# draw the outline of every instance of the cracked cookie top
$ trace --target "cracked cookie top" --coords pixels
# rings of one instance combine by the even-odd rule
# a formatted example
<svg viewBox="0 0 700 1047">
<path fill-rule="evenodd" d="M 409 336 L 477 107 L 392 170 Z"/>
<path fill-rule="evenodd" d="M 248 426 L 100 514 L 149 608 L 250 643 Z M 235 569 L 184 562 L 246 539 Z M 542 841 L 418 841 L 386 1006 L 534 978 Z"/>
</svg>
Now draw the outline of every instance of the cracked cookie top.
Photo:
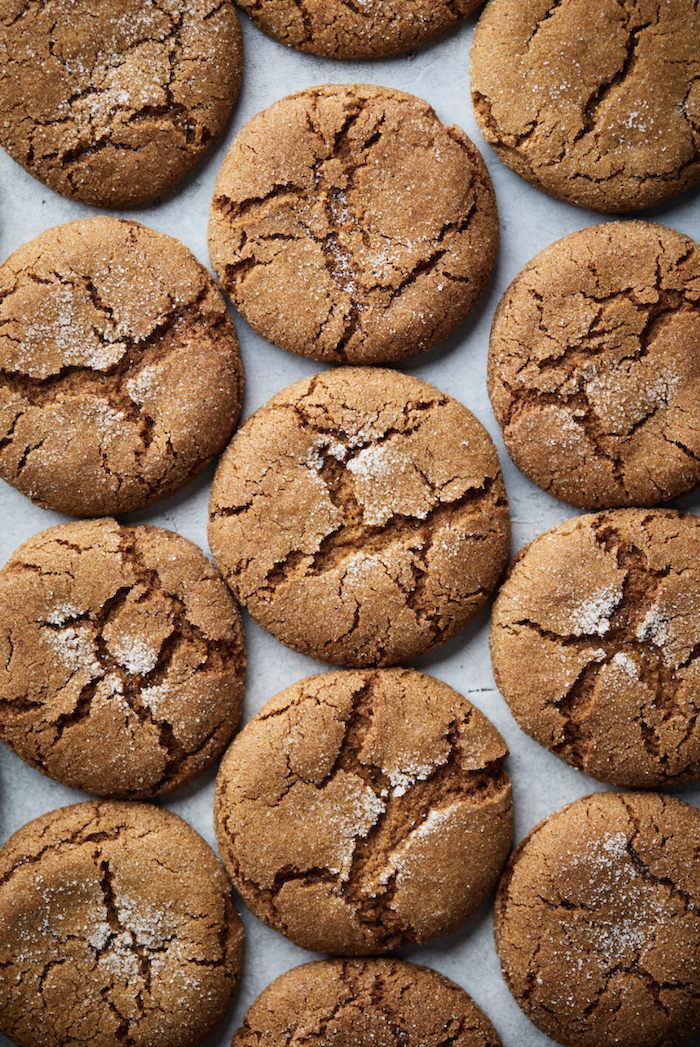
<svg viewBox="0 0 700 1047">
<path fill-rule="evenodd" d="M 587 508 L 651 505 L 683 494 L 700 484 L 700 248 L 689 236 L 656 224 L 633 221 L 601 224 L 570 234 L 538 253 L 512 282 L 497 308 L 492 327 L 488 367 L 488 393 L 507 448 L 516 465 L 538 486 L 564 501 Z"/>
<path fill-rule="evenodd" d="M 408 660 L 452 638 L 483 607 L 507 560 L 510 531 L 508 505 L 496 451 L 487 432 L 466 407 L 428 384 L 400 372 L 373 368 L 338 368 L 301 381 L 280 392 L 248 419 L 220 459 L 211 494 L 209 544 L 221 571 L 252 617 L 282 643 L 320 660 L 342 665 L 389 665 Z"/>
<path fill-rule="evenodd" d="M 61 195 L 102 207 L 122 207 L 142 203 L 161 195 L 185 178 L 223 127 L 239 91 L 242 63 L 242 37 L 232 0 L 2 0 L 0 16 L 0 144 L 33 176 Z"/>
<path fill-rule="evenodd" d="M 478 23 L 472 45 L 470 71 L 474 110 L 479 130 L 501 160 L 538 189 L 563 200 L 598 211 L 612 213 L 638 210 L 665 201 L 693 184 L 700 175 L 700 7 L 693 0 L 490 0 Z"/>
<path fill-rule="evenodd" d="M 215 825 L 221 856 L 238 892 L 254 914 L 304 949 L 343 955 L 364 955 L 424 942 L 457 929 L 489 895 L 507 856 L 512 838 L 513 816 L 510 780 L 502 766 L 508 751 L 498 731 L 478 709 L 446 684 L 411 669 L 346 670 L 310 677 L 279 693 L 260 710 L 229 747 L 219 767 L 215 803 Z"/>
<path fill-rule="evenodd" d="M 491 272 L 497 252 L 498 224 L 495 200 L 488 172 L 477 149 L 459 128 L 443 126 L 427 102 L 403 92 L 369 85 L 324 85 L 286 97 L 252 119 L 235 138 L 218 175 L 210 212 L 209 247 L 212 265 L 235 306 L 261 337 L 286 350 L 321 361 L 363 364 L 396 361 L 428 349 L 450 334 L 473 308 Z"/>
<path fill-rule="evenodd" d="M 236 423 L 241 403 L 244 375 L 234 324 L 213 278 L 181 242 L 134 222 L 99 216 L 49 229 L 18 250 L 0 268 L 0 476 L 43 507 L 82 517 L 130 512 L 171 494 L 193 479 L 225 445 Z"/>
<path fill-rule="evenodd" d="M 0 853 L 0 1028 L 19 1047 L 67 1047 L 88 1042 L 95 1047 L 197 1047 L 223 1017 L 235 992 L 243 955 L 243 928 L 231 898 L 230 884 L 214 852 L 190 826 L 167 810 L 139 803 L 96 801 L 63 808 L 41 816 L 14 833 Z"/>
<path fill-rule="evenodd" d="M 0 738 L 30 764 L 67 786 L 103 796 L 140 799 L 168 792 L 191 781 L 221 755 L 238 725 L 243 699 L 245 664 L 244 638 L 237 607 L 223 581 L 198 546 L 171 532 L 152 527 L 121 527 L 112 519 L 64 524 L 40 533 L 18 548 L 0 573 Z"/>
<path fill-rule="evenodd" d="M 231 1047 L 290 1047 L 302 1039 L 310 1047 L 331 1047 L 339 1043 L 351 1043 L 356 1047 L 426 1047 L 501 1047 L 501 1041 L 490 1021 L 462 988 L 434 970 L 401 960 L 380 958 L 363 960 L 324 960 L 306 964 L 288 971 L 273 981 L 254 1002 L 244 1016 L 243 1025 L 235 1034 Z"/>
<path fill-rule="evenodd" d="M 603 792 L 574 801 L 536 826 L 512 855 L 499 885 L 494 914 L 494 933 L 505 980 L 523 1012 L 541 1030 L 564 1047 L 598 1047 L 609 1042 L 624 1047 L 675 1047 L 700 1031 L 700 979 L 697 962 L 700 940 L 700 812 L 685 802 L 659 794 Z"/>
</svg>

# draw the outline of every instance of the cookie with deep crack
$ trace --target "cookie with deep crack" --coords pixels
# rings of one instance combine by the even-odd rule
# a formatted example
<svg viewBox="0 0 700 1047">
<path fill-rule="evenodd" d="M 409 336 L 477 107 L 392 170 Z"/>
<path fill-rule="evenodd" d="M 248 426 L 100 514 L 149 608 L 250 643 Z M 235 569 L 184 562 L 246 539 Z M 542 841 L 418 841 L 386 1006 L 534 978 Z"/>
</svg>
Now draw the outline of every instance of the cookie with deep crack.
<svg viewBox="0 0 700 1047">
<path fill-rule="evenodd" d="M 407 1047 L 501 1047 L 501 1040 L 488 1018 L 460 986 L 432 969 L 396 959 L 377 958 L 362 960 L 341 959 L 316 961 L 289 970 L 273 981 L 251 1005 L 233 1039 L 231 1047 L 292 1047 L 301 1035 L 310 1047 L 332 1047 L 339 1043 L 351 1043 L 356 1047 L 386 1047 L 399 1043 Z"/>
<path fill-rule="evenodd" d="M 108 518 L 60 525 L 36 535 L 18 548 L 0 573 L 0 737 L 28 763 L 66 785 L 102 796 L 141 799 L 173 791 L 203 772 L 222 754 L 240 719 L 244 691 L 245 647 L 239 612 L 222 578 L 197 546 L 172 532 L 149 526 L 125 527 Z"/>
<path fill-rule="evenodd" d="M 149 201 L 174 187 L 189 173 L 224 126 L 240 88 L 242 64 L 242 36 L 233 0 L 24 0 L 8 0 L 0 11 L 0 66 L 0 145 L 32 175 L 59 194 L 101 207 L 124 207 Z"/>
<path fill-rule="evenodd" d="M 370 85 L 324 85 L 287 96 L 253 118 L 236 137 L 219 171 L 210 212 L 209 247 L 212 264 L 232 302 L 259 335 L 285 350 L 321 361 L 362 364 L 394 362 L 428 349 L 450 334 L 474 307 L 497 257 L 498 223 L 495 199 L 488 172 L 477 149 L 459 128 L 443 126 L 427 102 L 400 91 Z"/>
<path fill-rule="evenodd" d="M 690 237 L 662 225 L 634 221 L 602 224 L 572 233 L 539 252 L 511 283 L 498 306 L 492 327 L 488 367 L 488 392 L 508 450 L 516 465 L 538 486 L 560 499 L 585 508 L 650 505 L 681 495 L 700 484 L 700 248 Z"/>
<path fill-rule="evenodd" d="M 499 885 L 494 914 L 495 943 L 507 983 L 521 1009 L 538 1028 L 564 1047 L 598 1047 L 611 1042 L 623 1047 L 675 1047 L 700 1031 L 700 976 L 696 959 L 700 948 L 700 871 L 696 857 L 700 848 L 700 814 L 694 806 L 662 794 L 604 792 L 582 798 L 554 813 L 536 826 L 512 855 Z"/>
<path fill-rule="evenodd" d="M 59 1047 L 88 1042 L 96 1047 L 195 1047 L 208 1036 L 227 1010 L 236 988 L 243 955 L 243 927 L 231 897 L 230 884 L 214 852 L 188 824 L 167 810 L 140 803 L 92 801 L 46 813 L 15 832 L 0 852 L 0 1028 L 19 1047 Z"/>
<path fill-rule="evenodd" d="M 606 213 L 633 211 L 663 202 L 692 185 L 700 175 L 700 10 L 694 0 L 666 0 L 662 3 L 609 0 L 593 4 L 585 0 L 553 3 L 549 0 L 489 0 L 473 37 L 470 66 L 473 107 L 479 130 L 501 160 L 538 189 L 568 202 Z"/>
<path fill-rule="evenodd" d="M 399 372 L 374 368 L 338 368 L 301 381 L 280 392 L 245 422 L 219 461 L 210 503 L 209 544 L 221 571 L 237 597 L 259 624 L 287 646 L 323 661 L 350 666 L 389 665 L 408 660 L 449 640 L 480 611 L 498 580 L 507 558 L 510 530 L 507 500 L 496 451 L 487 432 L 466 407 L 428 384 Z"/>
<path fill-rule="evenodd" d="M 508 854 L 512 836 L 513 815 L 510 780 L 502 765 L 508 752 L 503 739 L 487 718 L 464 697 L 440 681 L 407 668 L 339 671 L 310 677 L 272 697 L 227 749 L 217 776 L 215 824 L 220 854 L 239 894 L 256 916 L 303 948 L 340 955 L 364 955 L 424 942 L 457 929 L 489 895 Z"/>
<path fill-rule="evenodd" d="M 50 229 L 19 249 L 0 268 L 0 476 L 41 506 L 82 517 L 130 512 L 172 494 L 193 479 L 224 448 L 236 423 L 241 403 L 244 375 L 234 324 L 212 276 L 180 241 L 134 222 L 99 216 Z"/>
</svg>

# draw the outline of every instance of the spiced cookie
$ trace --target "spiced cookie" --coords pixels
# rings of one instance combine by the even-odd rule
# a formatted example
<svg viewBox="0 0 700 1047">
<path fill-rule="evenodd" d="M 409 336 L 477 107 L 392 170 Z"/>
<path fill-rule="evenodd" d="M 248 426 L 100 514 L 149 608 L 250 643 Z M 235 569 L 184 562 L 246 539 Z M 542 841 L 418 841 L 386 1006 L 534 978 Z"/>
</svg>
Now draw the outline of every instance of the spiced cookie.
<svg viewBox="0 0 700 1047">
<path fill-rule="evenodd" d="M 474 33 L 470 66 L 473 104 L 479 130 L 501 160 L 537 188 L 560 199 L 598 211 L 615 213 L 636 210 L 661 203 L 693 184 L 700 175 L 700 10 L 694 0 L 665 0 L 664 4 L 609 0 L 593 4 L 586 0 L 552 4 L 550 0 L 489 0 Z"/>
<path fill-rule="evenodd" d="M 223 127 L 239 91 L 242 65 L 242 38 L 233 0 L 46 0 L 5 1 L 0 9 L 1 40 L 0 45 L 0 143 L 28 172 L 56 192 L 91 205 L 121 208 L 150 200 L 169 190 L 188 174 Z"/>
<path fill-rule="evenodd" d="M 102 801 L 82 803 L 45 814 L 13 834 L 0 853 L 0 1028 L 19 1047 L 65 1047 L 85 1042 L 97 1047 L 195 1047 L 206 1038 L 228 1009 L 239 977 L 243 950 L 243 927 L 232 901 L 229 882 L 212 850 L 194 830 L 174 814 L 151 805 Z"/>
<path fill-rule="evenodd" d="M 253 118 L 236 137 L 219 171 L 210 213 L 209 247 L 212 264 L 232 302 L 259 335 L 285 350 L 325 362 L 378 363 L 396 361 L 428 349 L 452 332 L 474 307 L 497 257 L 498 225 L 495 199 L 488 172 L 478 151 L 459 128 L 443 126 L 428 103 L 404 92 L 370 85 L 324 85 L 287 96 Z"/>
<path fill-rule="evenodd" d="M 508 751 L 499 733 L 478 709 L 446 684 L 410 669 L 340 671 L 309 677 L 275 696 L 258 712 L 228 749 L 219 768 L 215 802 L 215 825 L 221 856 L 238 892 L 255 915 L 304 949 L 344 955 L 365 955 L 426 941 L 455 930 L 487 899 L 510 849 L 513 820 L 510 779 L 501 767 Z"/>
<path fill-rule="evenodd" d="M 339 368 L 296 383 L 279 393 L 248 419 L 222 456 L 215 476 L 210 503 L 209 545 L 224 577 L 255 620 L 281 642 L 316 659 L 342 665 L 389 665 L 408 660 L 449 640 L 480 611 L 497 582 L 507 559 L 510 529 L 507 500 L 496 452 L 488 433 L 465 407 L 426 383 L 396 371 L 370 368 Z"/>
<path fill-rule="evenodd" d="M 130 512 L 171 494 L 193 479 L 225 445 L 237 421 L 242 396 L 243 370 L 234 326 L 212 277 L 180 241 L 132 222 L 97 216 L 48 230 L 14 253 L 0 268 L 0 476 L 40 505 L 81 517 Z"/>
<path fill-rule="evenodd" d="M 153 527 L 121 527 L 112 519 L 65 524 L 40 533 L 18 548 L 0 573 L 0 737 L 28 763 L 66 785 L 104 796 L 143 798 L 166 793 L 191 781 L 221 755 L 237 726 L 243 702 L 245 649 L 239 614 L 226 585 L 198 547 L 174 533 Z"/>
<path fill-rule="evenodd" d="M 700 247 L 687 236 L 663 226 L 638 221 L 599 225 L 570 234 L 537 254 L 510 285 L 499 305 L 493 321 L 488 368 L 488 391 L 507 448 L 516 465 L 538 486 L 569 503 L 587 508 L 648 505 L 683 494 L 700 484 Z"/>
<path fill-rule="evenodd" d="M 538 824 L 514 852 L 499 885 L 494 915 L 496 945 L 507 984 L 522 1010 L 539 1029 L 565 1047 L 595 1047 L 613 1043 L 622 1047 L 674 1047 L 700 1031 L 700 977 L 697 960 L 700 945 L 700 869 L 696 858 L 700 847 L 700 812 L 689 804 L 658 794 L 600 792 L 574 802 Z"/>
<path fill-rule="evenodd" d="M 425 1047 L 501 1047 L 501 1040 L 487 1017 L 461 987 L 434 970 L 396 959 L 338 960 L 314 961 L 286 972 L 269 985 L 251 1005 L 233 1039 L 231 1047 L 290 1047 L 302 1038 L 311 1047 L 335 1047 L 339 1042 L 357 1047 Z"/>
</svg>

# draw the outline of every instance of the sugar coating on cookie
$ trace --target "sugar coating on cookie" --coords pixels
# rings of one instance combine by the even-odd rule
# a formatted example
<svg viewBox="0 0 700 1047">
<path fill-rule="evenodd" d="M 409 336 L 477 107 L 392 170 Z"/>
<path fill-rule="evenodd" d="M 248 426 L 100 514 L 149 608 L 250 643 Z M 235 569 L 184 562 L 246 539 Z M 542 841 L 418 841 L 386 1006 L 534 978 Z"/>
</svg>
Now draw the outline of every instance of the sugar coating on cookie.
<svg viewBox="0 0 700 1047">
<path fill-rule="evenodd" d="M 212 276 L 180 241 L 133 222 L 98 216 L 49 229 L 18 250 L 0 268 L 0 476 L 40 505 L 75 516 L 99 516 L 133 511 L 173 493 L 195 477 L 225 445 L 236 423 L 241 403 L 244 374 L 234 325 Z"/>
<path fill-rule="evenodd" d="M 123 207 L 150 201 L 183 180 L 223 128 L 240 87 L 242 63 L 242 32 L 231 0 L 9 0 L 0 13 L 0 65 L 0 143 L 19 164 L 54 191 L 85 203 L 105 207 Z"/>
<path fill-rule="evenodd" d="M 221 1020 L 236 990 L 243 954 L 243 927 L 232 901 L 229 882 L 214 852 L 186 822 L 166 810 L 139 803 L 92 801 L 52 811 L 23 826 L 0 850 L 0 1028 L 19 1047 L 66 1047 L 88 1042 L 95 1047 L 197 1047 Z"/>
<path fill-rule="evenodd" d="M 212 264 L 232 302 L 258 334 L 281 348 L 316 360 L 343 363 L 376 363 L 396 361 L 428 349 L 452 332 L 473 308 L 491 272 L 497 252 L 498 223 L 495 199 L 488 172 L 477 149 L 459 128 L 443 126 L 426 101 L 400 91 L 368 85 L 324 85 L 286 97 L 254 117 L 235 138 L 217 177 L 210 213 L 209 247 Z"/>
<path fill-rule="evenodd" d="M 597 225 L 568 235 L 538 253 L 512 282 L 499 304 L 493 321 L 488 364 L 488 390 L 507 448 L 516 465 L 536 484 L 559 499 L 587 508 L 651 505 L 687 492 L 700 484 L 700 247 L 688 236 L 658 224 L 633 221 Z"/>
<path fill-rule="evenodd" d="M 288 646 L 329 663 L 358 666 L 397 664 L 449 640 L 479 612 L 496 583 L 507 559 L 510 530 L 507 500 L 496 452 L 488 433 L 464 406 L 422 381 L 395 371 L 368 368 L 342 368 L 322 373 L 286 388 L 248 419 L 219 461 L 210 499 L 209 543 L 219 568 L 240 601 L 259 624 Z"/>
<path fill-rule="evenodd" d="M 460 986 L 434 970 L 401 960 L 377 958 L 361 960 L 340 959 L 316 961 L 291 969 L 273 981 L 251 1005 L 233 1039 L 231 1047 L 290 1047 L 302 1038 L 313 1047 L 330 1047 L 338 1043 L 351 1043 L 357 1047 L 389 1047 L 398 1043 L 408 1047 L 501 1047 L 501 1040 L 488 1018 Z"/>
<path fill-rule="evenodd" d="M 338 671 L 310 677 L 274 696 L 229 746 L 218 771 L 215 805 L 215 825 L 221 856 L 238 892 L 255 915 L 305 949 L 343 955 L 366 955 L 432 939 L 457 929 L 488 896 L 510 849 L 513 819 L 510 779 L 502 767 L 508 751 L 499 733 L 477 708 L 447 685 L 412 669 Z"/>
<path fill-rule="evenodd" d="M 63 524 L 38 534 L 18 548 L 0 573 L 0 738 L 30 764 L 69 787 L 104 796 L 140 799 L 172 791 L 198 776 L 222 754 L 240 719 L 244 691 L 245 649 L 240 616 L 228 588 L 202 551 L 188 540 L 161 528 L 120 526 L 112 519 Z"/>
<path fill-rule="evenodd" d="M 513 854 L 499 885 L 494 914 L 495 940 L 505 979 L 519 1006 L 541 1031 L 565 1047 L 599 1047 L 603 1043 L 629 1047 L 675 1047 L 700 1031 L 700 977 L 697 960 L 700 944 L 700 872 L 696 858 L 700 849 L 700 812 L 685 802 L 659 794 L 601 792 L 576 801 L 538 824 Z"/>
<path fill-rule="evenodd" d="M 572 0 L 552 4 L 550 0 L 489 0 L 474 34 L 470 63 L 472 97 L 478 128 L 501 160 L 538 189 L 579 206 L 610 213 L 636 210 L 661 203 L 693 184 L 700 175 L 700 11 L 694 0 L 644 0 L 640 4 L 631 0 Z"/>
</svg>

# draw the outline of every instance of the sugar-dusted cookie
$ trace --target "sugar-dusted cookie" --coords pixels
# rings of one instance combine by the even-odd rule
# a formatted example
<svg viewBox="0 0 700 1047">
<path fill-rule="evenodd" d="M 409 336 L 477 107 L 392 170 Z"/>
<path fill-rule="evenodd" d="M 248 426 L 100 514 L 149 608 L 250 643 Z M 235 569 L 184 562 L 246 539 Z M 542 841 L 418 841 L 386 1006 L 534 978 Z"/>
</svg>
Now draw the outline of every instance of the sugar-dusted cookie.
<svg viewBox="0 0 700 1047">
<path fill-rule="evenodd" d="M 27 171 L 57 193 L 100 207 L 122 207 L 149 201 L 170 189 L 188 174 L 223 127 L 241 86 L 242 35 L 232 0 L 50 0 L 4 1 L 1 12 L 0 143 Z"/>
<path fill-rule="evenodd" d="M 99 516 L 132 511 L 172 493 L 194 478 L 227 442 L 237 420 L 242 397 L 243 371 L 235 328 L 213 278 L 181 242 L 133 222 L 98 216 L 49 229 L 14 253 L 0 268 L 0 476 L 41 505 L 75 516 Z"/>
<path fill-rule="evenodd" d="M 233 142 L 217 178 L 210 212 L 209 247 L 212 265 L 236 308 L 262 337 L 286 350 L 321 361 L 362 364 L 396 361 L 428 349 L 454 330 L 472 309 L 486 283 L 496 257 L 499 223 L 489 174 L 477 149 L 459 128 L 443 126 L 427 102 L 398 90 L 360 84 L 316 86 L 284 98 L 250 120 Z"/>
<path fill-rule="evenodd" d="M 478 709 L 447 685 L 412 669 L 345 670 L 309 677 L 271 698 L 228 748 L 219 769 L 215 802 L 215 824 L 220 853 L 239 894 L 258 917 L 305 949 L 343 955 L 366 955 L 425 941 L 456 930 L 484 901 L 496 881 L 510 848 L 513 820 L 510 780 L 502 765 L 508 751 L 498 731 Z"/>
<path fill-rule="evenodd" d="M 191 781 L 221 755 L 237 726 L 243 702 L 245 650 L 239 613 L 226 585 L 197 545 L 171 532 L 153 527 L 120 527 L 114 520 L 102 519 L 60 525 L 34 536 L 17 549 L 0 573 L 0 737 L 28 763 L 68 786 L 103 796 L 143 798 L 166 793 Z"/>
<path fill-rule="evenodd" d="M 481 609 L 498 580 L 507 558 L 510 529 L 507 500 L 496 452 L 488 433 L 464 406 L 428 384 L 397 371 L 371 368 L 338 368 L 301 381 L 283 390 L 249 418 L 221 457 L 211 493 L 209 545 L 224 576 L 257 623 L 286 645 L 323 661 L 344 665 L 389 665 L 410 659 L 452 638 Z"/>
<path fill-rule="evenodd" d="M 522 1010 L 545 1034 L 566 1047 L 601 1047 L 602 1043 L 626 1047 L 675 1047 L 700 1032 L 700 975 L 697 959 L 700 948 L 700 812 L 687 803 L 660 794 L 604 792 L 582 798 L 553 814 L 537 825 L 514 852 L 500 882 L 494 914 L 495 940 L 506 982 Z"/>
<path fill-rule="evenodd" d="M 508 450 L 515 463 L 533 482 L 554 496 L 576 505 L 591 508 L 650 505 L 682 494 L 700 484 L 700 248 L 689 236 L 656 224 L 634 221 L 601 224 L 570 234 L 538 253 L 513 281 L 500 302 L 493 321 L 488 366 L 488 392 Z"/>
<path fill-rule="evenodd" d="M 489 0 L 474 33 L 470 64 L 473 105 L 479 130 L 501 160 L 538 189 L 579 206 L 610 213 L 639 210 L 663 202 L 693 184 L 700 175 L 700 9 L 694 0 L 631 3 L 626 0 L 569 0 L 552 4 L 551 0 Z"/>
<path fill-rule="evenodd" d="M 14 834 L 0 852 L 0 1029 L 19 1047 L 65 1047 L 87 1042 L 93 1047 L 197 1047 L 223 1017 L 236 989 L 243 953 L 243 928 L 231 898 L 230 885 L 212 849 L 182 819 L 164 809 L 137 803 L 94 801 L 56 810 L 33 820 Z"/>
</svg>

